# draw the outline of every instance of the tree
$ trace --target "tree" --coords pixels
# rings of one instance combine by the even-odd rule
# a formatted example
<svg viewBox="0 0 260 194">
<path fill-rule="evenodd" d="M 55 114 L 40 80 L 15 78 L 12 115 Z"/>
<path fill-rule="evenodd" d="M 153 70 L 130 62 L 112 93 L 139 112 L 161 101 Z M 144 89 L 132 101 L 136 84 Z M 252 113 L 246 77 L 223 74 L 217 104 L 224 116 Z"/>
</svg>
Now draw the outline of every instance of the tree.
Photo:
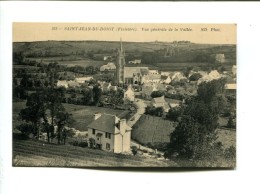
<svg viewBox="0 0 260 194">
<path fill-rule="evenodd" d="M 166 116 L 167 118 L 175 122 L 176 122 L 181 115 L 182 113 L 182 109 L 179 107 L 175 107 L 177 108 L 170 108 Z"/>
<path fill-rule="evenodd" d="M 221 152 L 220 146 L 218 147 L 216 143 L 217 138 L 216 133 L 216 129 L 218 126 L 218 119 L 220 112 L 223 108 L 222 98 L 224 84 L 223 80 L 213 80 L 212 82 L 204 83 L 200 84 L 198 90 L 198 95 L 190 99 L 187 103 L 186 107 L 184 108 L 181 120 L 171 135 L 170 143 L 168 148 L 168 152 L 172 155 L 175 153 L 178 153 L 180 157 L 196 159 L 203 159 L 212 157 L 214 155 L 211 154 L 213 150 Z"/>
<path fill-rule="evenodd" d="M 57 134 L 58 144 L 61 144 L 63 142 L 65 144 L 67 136 L 67 132 L 65 128 L 64 128 L 66 124 L 70 124 L 74 122 L 73 117 L 72 119 L 72 114 L 71 116 L 68 112 L 64 112 L 64 111 L 62 112 L 58 112 L 55 119 L 55 122 L 57 126 Z"/>
<path fill-rule="evenodd" d="M 47 108 L 50 112 L 51 122 L 51 127 L 46 127 L 47 131 L 46 131 L 47 133 L 48 143 L 50 139 L 50 134 L 54 128 L 54 119 L 61 111 L 65 111 L 65 110 L 62 104 L 62 101 L 64 97 L 64 88 L 48 88 L 45 90 L 45 94 L 46 110 Z M 45 121 L 47 122 L 47 120 L 45 117 Z"/>
<path fill-rule="evenodd" d="M 195 73 L 193 74 L 189 77 L 189 81 L 197 81 L 203 76 L 199 73 Z"/>
<path fill-rule="evenodd" d="M 231 115 L 228 120 L 227 127 L 230 128 L 236 128 L 236 123 L 235 125 L 234 119 Z"/>
<path fill-rule="evenodd" d="M 99 103 L 102 93 L 102 92 L 101 88 L 97 85 L 96 84 L 93 88 L 93 100 L 95 105 L 97 105 Z"/>
<path fill-rule="evenodd" d="M 154 91 L 151 93 L 151 97 L 154 98 L 164 96 L 164 92 L 162 91 Z"/>
<path fill-rule="evenodd" d="M 93 104 L 94 101 L 93 96 L 93 90 L 87 89 L 82 91 L 83 92 L 83 96 L 82 101 L 84 105 L 89 105 Z"/>
<path fill-rule="evenodd" d="M 43 93 L 37 92 L 35 93 L 33 93 L 28 97 L 26 105 L 26 108 L 21 110 L 20 115 L 21 119 L 26 121 L 27 122 L 31 122 L 31 123 L 33 127 L 33 134 L 37 136 L 37 139 L 39 139 L 40 132 L 39 129 L 39 124 L 41 119 L 45 118 L 45 110 L 46 108 L 44 102 L 44 97 Z"/>
</svg>

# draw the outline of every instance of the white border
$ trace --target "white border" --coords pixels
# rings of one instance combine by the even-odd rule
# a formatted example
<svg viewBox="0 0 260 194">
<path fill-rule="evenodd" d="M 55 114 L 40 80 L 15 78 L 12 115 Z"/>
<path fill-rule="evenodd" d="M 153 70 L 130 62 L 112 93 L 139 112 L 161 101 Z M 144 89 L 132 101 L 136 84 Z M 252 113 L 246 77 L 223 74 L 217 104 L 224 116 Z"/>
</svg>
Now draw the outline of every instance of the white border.
<svg viewBox="0 0 260 194">
<path fill-rule="evenodd" d="M 254 3 L 230 2 L 226 3 L 200 2 L 121 2 L 0 2 L 0 58 L 1 62 L 0 69 L 0 168 L 0 193 L 6 194 L 13 193 L 39 194 L 44 193 L 120 193 L 172 193 L 176 192 L 185 193 L 217 194 L 224 193 L 259 193 L 260 189 L 259 184 L 259 147 L 260 128 L 258 124 L 259 116 L 259 84 L 260 65 L 259 61 L 260 53 L 259 49 L 260 41 L 259 37 L 260 31 L 259 17 L 260 19 L 260 3 Z M 28 21 L 43 22 L 112 22 L 125 23 L 129 22 L 148 23 L 224 23 L 237 23 L 238 57 L 238 109 L 237 120 L 238 126 L 237 145 L 238 155 L 237 169 L 229 171 L 207 171 L 178 173 L 180 172 L 157 173 L 127 172 L 55 168 L 12 168 L 11 163 L 11 123 L 12 119 L 11 104 L 11 94 L 12 72 L 11 66 L 12 48 L 12 22 L 20 22 Z"/>
</svg>

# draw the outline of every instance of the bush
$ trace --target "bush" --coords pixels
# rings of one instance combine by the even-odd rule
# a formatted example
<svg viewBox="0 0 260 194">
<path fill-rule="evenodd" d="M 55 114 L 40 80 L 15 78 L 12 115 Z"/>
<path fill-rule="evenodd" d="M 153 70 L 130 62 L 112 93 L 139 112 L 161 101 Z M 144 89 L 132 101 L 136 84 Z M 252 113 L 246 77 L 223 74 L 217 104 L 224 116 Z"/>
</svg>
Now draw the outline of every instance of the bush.
<svg viewBox="0 0 260 194">
<path fill-rule="evenodd" d="M 21 124 L 16 128 L 22 133 L 28 136 L 29 134 L 33 133 L 34 134 L 35 133 L 34 129 L 32 125 L 27 123 L 23 123 Z"/>
<path fill-rule="evenodd" d="M 133 155 L 136 155 L 137 153 L 138 149 L 135 145 L 134 147 L 133 145 L 132 150 Z"/>
<path fill-rule="evenodd" d="M 79 142 L 77 141 L 75 141 L 71 144 L 74 146 L 78 146 L 79 144 Z"/>
<path fill-rule="evenodd" d="M 85 148 L 83 147 L 88 147 L 88 143 L 86 142 L 80 142 L 78 146 L 82 147 Z"/>
</svg>

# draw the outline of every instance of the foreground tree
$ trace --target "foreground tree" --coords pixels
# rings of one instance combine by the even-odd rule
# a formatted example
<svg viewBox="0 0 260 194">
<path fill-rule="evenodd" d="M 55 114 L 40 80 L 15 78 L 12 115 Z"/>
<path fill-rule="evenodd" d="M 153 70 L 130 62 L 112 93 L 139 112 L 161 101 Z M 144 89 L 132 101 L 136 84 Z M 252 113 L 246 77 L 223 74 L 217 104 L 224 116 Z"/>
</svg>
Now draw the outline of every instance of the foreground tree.
<svg viewBox="0 0 260 194">
<path fill-rule="evenodd" d="M 171 140 L 168 149 L 169 156 L 170 155 L 176 154 L 183 158 L 200 159 L 210 158 L 215 151 L 217 150 L 221 151 L 221 146 L 216 146 L 216 140 L 217 138 L 216 133 L 216 129 L 218 125 L 218 120 L 220 112 L 223 108 L 223 95 L 222 95 L 225 81 L 221 80 L 214 80 L 207 83 L 206 82 L 199 85 L 198 91 L 198 95 L 190 99 L 183 111 L 181 120 L 175 130 L 171 135 Z"/>
<path fill-rule="evenodd" d="M 65 125 L 73 123 L 74 121 L 72 117 L 72 115 L 71 115 L 67 112 L 58 112 L 56 116 L 55 123 L 56 121 L 57 129 L 57 134 L 58 144 L 62 144 L 61 143 L 65 144 L 66 142 L 66 140 L 68 136 L 69 131 L 65 128 Z"/>
<path fill-rule="evenodd" d="M 37 136 L 37 140 L 38 138 L 39 140 L 40 130 L 39 126 L 41 119 L 45 118 L 45 113 L 46 107 L 44 103 L 44 96 L 42 93 L 38 92 L 37 92 L 30 95 L 27 100 L 26 107 L 26 108 L 21 110 L 20 115 L 21 119 L 27 122 L 30 122 L 32 126 L 32 130 L 33 134 Z"/>
</svg>

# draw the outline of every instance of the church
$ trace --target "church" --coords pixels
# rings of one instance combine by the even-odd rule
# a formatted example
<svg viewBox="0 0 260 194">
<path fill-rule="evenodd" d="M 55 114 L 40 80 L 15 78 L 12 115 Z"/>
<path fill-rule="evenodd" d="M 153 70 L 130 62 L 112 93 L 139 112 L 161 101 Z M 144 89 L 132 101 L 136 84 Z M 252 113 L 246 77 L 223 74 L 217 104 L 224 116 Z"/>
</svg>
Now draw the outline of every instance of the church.
<svg viewBox="0 0 260 194">
<path fill-rule="evenodd" d="M 124 67 L 126 66 L 125 57 L 125 51 L 123 48 L 122 40 L 120 38 L 120 47 L 118 50 L 116 58 L 116 63 L 115 61 L 116 67 L 116 73 L 115 80 L 116 78 L 116 83 L 121 84 L 142 84 L 143 82 L 143 76 L 148 75 L 149 73 L 149 68 L 147 67 Z"/>
</svg>

